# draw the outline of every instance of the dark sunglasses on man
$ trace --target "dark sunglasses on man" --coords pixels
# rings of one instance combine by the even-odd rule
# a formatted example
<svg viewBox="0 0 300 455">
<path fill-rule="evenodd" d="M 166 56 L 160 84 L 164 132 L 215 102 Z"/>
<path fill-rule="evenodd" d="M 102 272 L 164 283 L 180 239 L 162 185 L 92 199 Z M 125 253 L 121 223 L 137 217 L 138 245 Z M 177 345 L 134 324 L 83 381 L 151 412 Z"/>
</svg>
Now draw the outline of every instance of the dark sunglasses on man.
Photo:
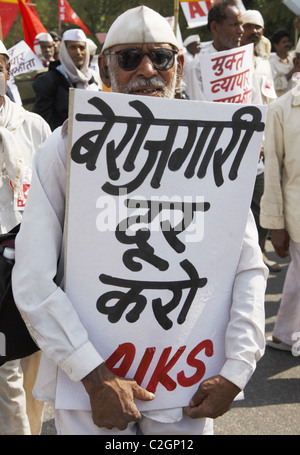
<svg viewBox="0 0 300 455">
<path fill-rule="evenodd" d="M 177 50 L 162 48 L 158 48 L 151 50 L 148 52 L 143 52 L 143 50 L 139 48 L 129 48 L 114 52 L 105 52 L 104 55 L 117 55 L 118 59 L 118 63 L 121 69 L 125 71 L 132 71 L 136 69 L 140 64 L 144 56 L 147 55 L 152 62 L 156 70 L 163 71 L 168 70 L 173 67 L 174 63 L 174 55 L 178 53 Z"/>
</svg>

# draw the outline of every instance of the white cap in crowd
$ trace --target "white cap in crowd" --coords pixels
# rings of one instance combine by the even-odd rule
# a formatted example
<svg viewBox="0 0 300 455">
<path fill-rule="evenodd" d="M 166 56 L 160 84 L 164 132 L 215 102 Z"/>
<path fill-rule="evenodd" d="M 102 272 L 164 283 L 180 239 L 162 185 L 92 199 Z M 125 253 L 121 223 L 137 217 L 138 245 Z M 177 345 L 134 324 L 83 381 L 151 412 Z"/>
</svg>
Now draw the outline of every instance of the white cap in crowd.
<svg viewBox="0 0 300 455">
<path fill-rule="evenodd" d="M 125 12 L 118 17 L 111 26 L 108 32 L 102 49 L 102 53 L 109 48 L 121 44 L 130 44 L 139 43 L 143 44 L 156 43 L 167 43 L 179 48 L 178 42 L 174 33 L 170 25 L 165 18 L 155 11 L 145 6 L 138 6 L 138 7 L 130 9 Z"/>
</svg>

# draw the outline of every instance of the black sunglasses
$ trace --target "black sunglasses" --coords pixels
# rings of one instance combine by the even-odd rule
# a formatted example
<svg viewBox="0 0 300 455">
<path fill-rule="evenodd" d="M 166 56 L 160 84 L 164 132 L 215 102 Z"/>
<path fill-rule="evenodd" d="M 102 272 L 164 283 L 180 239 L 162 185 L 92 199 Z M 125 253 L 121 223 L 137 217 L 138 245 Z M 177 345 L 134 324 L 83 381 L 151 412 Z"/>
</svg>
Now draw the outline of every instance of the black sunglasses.
<svg viewBox="0 0 300 455">
<path fill-rule="evenodd" d="M 148 55 L 156 69 L 162 71 L 169 70 L 174 64 L 174 54 L 178 54 L 178 51 L 169 49 L 161 48 L 154 49 L 147 52 L 143 52 L 143 50 L 139 48 L 129 48 L 114 52 L 106 53 L 104 55 L 117 55 L 120 68 L 126 71 L 132 71 L 136 69 L 140 64 L 144 56 L 144 55 Z"/>
</svg>

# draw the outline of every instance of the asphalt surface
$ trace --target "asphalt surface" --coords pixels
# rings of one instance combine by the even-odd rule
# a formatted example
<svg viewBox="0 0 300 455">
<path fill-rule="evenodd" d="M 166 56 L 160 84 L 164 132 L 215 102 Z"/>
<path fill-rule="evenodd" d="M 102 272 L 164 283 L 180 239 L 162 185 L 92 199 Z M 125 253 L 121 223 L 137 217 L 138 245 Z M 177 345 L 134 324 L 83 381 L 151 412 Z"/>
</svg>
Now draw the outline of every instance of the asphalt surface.
<svg viewBox="0 0 300 455">
<path fill-rule="evenodd" d="M 265 354 L 258 364 L 255 372 L 244 391 L 244 400 L 234 402 L 229 412 L 215 420 L 215 435 L 300 435 L 300 356 L 294 356 L 289 352 L 280 351 L 267 347 Z M 276 256 L 268 240 L 267 247 L 269 259 L 278 261 L 283 269 L 277 273 L 270 273 L 268 281 L 265 301 L 266 319 L 266 337 L 272 333 L 273 328 L 280 302 L 284 280 L 288 265 L 289 259 L 282 260 Z M 56 435 L 53 417 L 53 408 L 47 403 L 45 411 L 42 435 Z"/>
</svg>

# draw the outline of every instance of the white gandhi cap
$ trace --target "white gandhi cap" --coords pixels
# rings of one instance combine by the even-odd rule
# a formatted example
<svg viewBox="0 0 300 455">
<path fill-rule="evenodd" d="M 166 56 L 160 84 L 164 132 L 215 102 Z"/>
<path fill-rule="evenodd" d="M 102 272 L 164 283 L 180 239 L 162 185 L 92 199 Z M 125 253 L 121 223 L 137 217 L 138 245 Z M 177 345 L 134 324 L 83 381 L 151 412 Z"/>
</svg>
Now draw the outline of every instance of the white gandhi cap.
<svg viewBox="0 0 300 455">
<path fill-rule="evenodd" d="M 9 55 L 7 50 L 2 41 L 0 41 L 0 54 L 5 55 L 9 58 Z"/>
<path fill-rule="evenodd" d="M 245 24 L 252 24 L 257 25 L 263 28 L 264 28 L 264 21 L 262 16 L 260 12 L 256 10 L 248 10 L 242 14 L 242 23 Z"/>
<path fill-rule="evenodd" d="M 145 6 L 138 6 L 138 7 L 130 9 L 118 17 L 111 26 L 108 32 L 102 49 L 102 53 L 107 49 L 120 44 L 139 44 L 162 43 L 167 43 L 179 48 L 178 42 L 171 27 L 165 18 L 153 10 Z"/>
<path fill-rule="evenodd" d="M 183 43 L 184 47 L 186 47 L 190 44 L 196 42 L 200 42 L 201 40 L 200 41 L 200 36 L 198 35 L 191 35 L 189 36 L 185 39 Z"/>
<path fill-rule="evenodd" d="M 63 41 L 72 41 L 87 42 L 87 38 L 84 32 L 80 29 L 71 29 L 66 31 L 65 31 L 63 35 Z"/>
</svg>

